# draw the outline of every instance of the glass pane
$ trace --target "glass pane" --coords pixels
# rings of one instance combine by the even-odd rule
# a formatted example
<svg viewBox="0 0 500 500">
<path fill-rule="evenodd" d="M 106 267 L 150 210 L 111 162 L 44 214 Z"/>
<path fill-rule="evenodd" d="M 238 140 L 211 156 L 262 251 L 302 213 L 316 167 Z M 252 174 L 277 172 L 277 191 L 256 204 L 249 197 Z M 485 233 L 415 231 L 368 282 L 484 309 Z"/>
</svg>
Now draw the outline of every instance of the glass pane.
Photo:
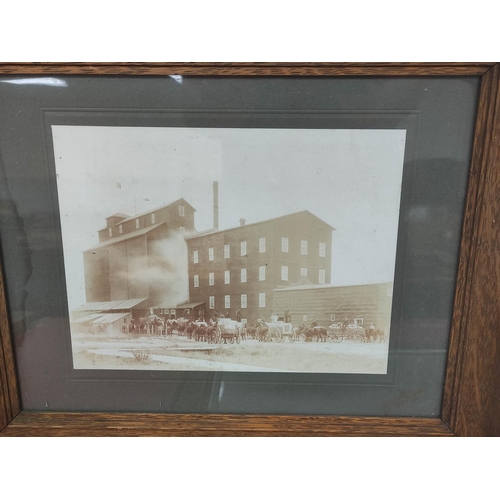
<svg viewBox="0 0 500 500">
<path fill-rule="evenodd" d="M 401 416 L 438 416 L 440 411 L 460 238 L 479 83 L 477 77 L 357 78 L 60 77 L 28 85 L 12 84 L 17 78 L 5 77 L 0 80 L 1 242 L 23 404 L 25 410 L 276 413 Z M 222 277 L 233 268 L 237 278 L 223 284 Z M 236 256 L 226 257 L 233 233 Z M 202 332 L 218 317 L 215 333 Z M 326 237 L 320 221 L 332 228 Z M 165 255 L 176 255 L 173 266 Z"/>
</svg>

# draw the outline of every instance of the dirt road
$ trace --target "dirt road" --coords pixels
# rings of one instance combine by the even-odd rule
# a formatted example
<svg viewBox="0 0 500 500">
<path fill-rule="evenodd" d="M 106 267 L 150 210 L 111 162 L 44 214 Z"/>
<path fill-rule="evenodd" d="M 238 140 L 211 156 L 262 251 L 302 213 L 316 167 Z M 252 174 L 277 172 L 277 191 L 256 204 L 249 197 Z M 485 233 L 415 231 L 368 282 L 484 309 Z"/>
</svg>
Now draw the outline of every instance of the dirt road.
<svg viewBox="0 0 500 500">
<path fill-rule="evenodd" d="M 270 372 L 360 373 L 386 373 L 388 347 L 387 343 L 357 343 L 346 340 L 338 344 L 327 342 L 300 342 L 266 343 L 255 340 L 244 340 L 239 344 L 210 344 L 175 335 L 168 338 L 134 338 L 110 339 L 81 336 L 73 339 L 74 368 L 79 369 L 171 370 Z"/>
</svg>

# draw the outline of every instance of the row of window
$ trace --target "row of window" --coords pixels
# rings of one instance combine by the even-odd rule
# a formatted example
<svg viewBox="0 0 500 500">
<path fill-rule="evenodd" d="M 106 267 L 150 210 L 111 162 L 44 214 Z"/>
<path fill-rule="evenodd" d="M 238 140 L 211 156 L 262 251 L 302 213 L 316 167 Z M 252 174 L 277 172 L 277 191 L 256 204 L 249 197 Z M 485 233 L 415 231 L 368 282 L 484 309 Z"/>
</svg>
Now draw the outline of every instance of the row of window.
<svg viewBox="0 0 500 500">
<path fill-rule="evenodd" d="M 286 237 L 282 237 L 281 242 L 281 248 L 283 253 L 288 253 L 289 249 L 289 239 Z M 259 238 L 259 253 L 266 253 L 266 238 Z M 308 255 L 308 240 L 301 240 L 301 255 Z M 243 240 L 240 244 L 240 256 L 247 256 L 247 242 Z M 319 243 L 319 257 L 326 257 L 326 243 Z M 230 258 L 231 249 L 230 248 L 230 244 L 224 244 L 224 258 Z M 208 250 L 208 261 L 214 261 L 214 247 L 210 247 Z M 195 250 L 193 253 L 193 263 L 199 263 L 199 251 Z"/>
<path fill-rule="evenodd" d="M 185 214 L 185 207 L 181 205 L 180 204 L 178 208 L 179 210 L 179 216 L 184 216 Z M 155 224 L 156 222 L 156 217 L 155 213 L 151 213 L 150 216 L 151 224 Z M 135 228 L 138 229 L 140 228 L 140 219 L 138 218 L 136 219 L 135 220 Z M 123 225 L 119 223 L 118 230 L 119 234 L 123 234 Z M 108 231 L 109 237 L 113 237 L 113 228 L 109 228 Z M 180 227 L 179 230 L 181 233 L 185 233 L 185 227 Z"/>
<path fill-rule="evenodd" d="M 241 294 L 240 297 L 239 306 L 242 310 L 247 308 L 248 298 L 247 294 Z M 259 307 L 263 308 L 266 307 L 266 293 L 258 293 L 258 299 Z M 231 295 L 224 295 L 224 308 L 229 309 L 231 306 Z M 209 309 L 215 309 L 215 297 L 210 295 L 209 300 Z"/>
<path fill-rule="evenodd" d="M 259 281 L 266 281 L 266 266 L 259 266 Z M 281 266 L 281 281 L 288 281 L 288 266 Z M 240 283 L 247 283 L 247 269 L 243 267 L 240 271 Z M 319 270 L 318 277 L 318 284 L 324 284 L 325 282 L 326 273 L 325 270 Z M 229 270 L 225 270 L 224 273 L 224 284 L 231 284 L 231 274 Z M 208 279 L 210 287 L 215 284 L 215 273 L 210 271 Z M 194 287 L 199 287 L 199 275 L 194 275 Z M 308 272 L 307 268 L 301 268 L 301 277 L 306 278 Z"/>
</svg>

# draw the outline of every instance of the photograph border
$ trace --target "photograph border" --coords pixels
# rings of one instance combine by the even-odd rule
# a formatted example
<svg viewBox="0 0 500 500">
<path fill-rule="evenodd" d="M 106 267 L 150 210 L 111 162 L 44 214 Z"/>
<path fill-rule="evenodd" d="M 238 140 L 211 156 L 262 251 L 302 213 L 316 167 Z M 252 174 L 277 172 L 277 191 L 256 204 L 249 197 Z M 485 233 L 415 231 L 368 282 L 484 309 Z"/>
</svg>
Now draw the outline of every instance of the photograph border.
<svg viewBox="0 0 500 500">
<path fill-rule="evenodd" d="M 22 411 L 6 296 L 0 271 L 0 427 L 2 436 L 317 436 L 500 436 L 500 369 L 500 331 L 498 275 L 500 239 L 496 224 L 500 208 L 500 65 L 491 63 L 389 63 L 383 64 L 337 63 L 45 63 L 0 64 L 0 75 L 66 74 L 85 75 L 165 75 L 174 74 L 208 76 L 212 75 L 229 76 L 255 75 L 284 76 L 439 76 L 482 76 L 461 243 L 441 418 L 398 418 L 271 415 L 179 414 L 40 412 Z M 9 262 L 2 262 L 2 267 L 7 267 Z"/>
</svg>

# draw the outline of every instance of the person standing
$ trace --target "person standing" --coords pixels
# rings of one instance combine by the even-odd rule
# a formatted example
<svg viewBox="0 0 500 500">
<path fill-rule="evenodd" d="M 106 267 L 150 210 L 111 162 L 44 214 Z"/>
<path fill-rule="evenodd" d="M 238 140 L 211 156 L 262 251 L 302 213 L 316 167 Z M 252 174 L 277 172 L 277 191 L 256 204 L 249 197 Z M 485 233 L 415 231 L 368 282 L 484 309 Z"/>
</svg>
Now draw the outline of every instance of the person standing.
<svg viewBox="0 0 500 500">
<path fill-rule="evenodd" d="M 289 309 L 285 309 L 284 318 L 284 322 L 287 323 L 291 323 L 291 317 Z"/>
</svg>

